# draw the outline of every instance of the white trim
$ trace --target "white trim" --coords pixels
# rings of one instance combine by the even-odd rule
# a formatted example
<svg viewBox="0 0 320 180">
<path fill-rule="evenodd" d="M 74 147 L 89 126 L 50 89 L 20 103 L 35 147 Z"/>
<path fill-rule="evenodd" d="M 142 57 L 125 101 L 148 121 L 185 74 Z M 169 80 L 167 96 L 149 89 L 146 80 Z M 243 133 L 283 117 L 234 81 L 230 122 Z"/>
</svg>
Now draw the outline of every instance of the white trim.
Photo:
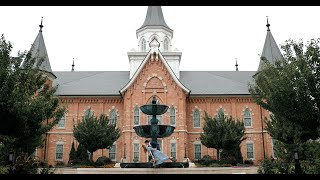
<svg viewBox="0 0 320 180">
<path fill-rule="evenodd" d="M 252 114 L 252 110 L 250 108 L 246 107 L 243 111 L 243 115 L 244 127 L 247 128 L 253 128 L 253 123 Z M 246 126 L 245 123 L 245 118 L 249 118 L 249 117 L 245 117 L 245 111 L 248 110 L 250 114 L 250 122 L 251 120 L 250 125 L 251 126 Z"/>
<path fill-rule="evenodd" d="M 140 125 L 140 107 L 139 109 L 138 105 L 135 105 L 134 109 L 133 110 L 133 118 L 134 116 L 133 121 L 133 125 L 136 126 Z M 137 107 L 138 111 L 138 124 L 135 124 L 135 113 Z"/>
<path fill-rule="evenodd" d="M 62 142 L 56 142 L 55 151 L 55 160 L 58 161 L 63 161 L 64 151 L 64 143 Z M 57 147 L 58 145 L 62 145 L 62 159 L 57 159 Z"/>
<path fill-rule="evenodd" d="M 193 128 L 201 128 L 201 111 L 197 108 L 195 109 L 194 110 L 192 114 L 193 119 L 192 124 L 193 124 Z M 199 126 L 196 127 L 194 126 L 195 122 L 195 118 L 194 114 L 197 110 L 199 114 Z"/>
<path fill-rule="evenodd" d="M 176 109 L 172 104 L 169 109 L 169 124 L 173 126 L 176 126 L 177 122 L 176 121 Z M 172 107 L 174 110 L 174 117 L 175 121 L 174 122 L 176 123 L 172 124 L 171 123 L 171 111 Z"/>
<path fill-rule="evenodd" d="M 130 80 L 120 91 L 120 93 L 122 96 L 124 92 L 133 84 L 143 68 L 150 58 L 150 57 L 153 52 L 150 50 L 147 55 L 142 62 Z M 190 92 L 190 90 L 183 85 L 178 79 L 167 62 L 164 58 L 161 53 L 158 53 L 159 56 L 161 60 L 167 69 L 171 76 L 178 85 L 185 91 L 186 91 L 188 95 Z"/>
<path fill-rule="evenodd" d="M 247 141 L 246 144 L 246 159 L 249 160 L 255 160 L 255 155 L 254 146 L 254 142 L 252 141 Z M 248 154 L 247 147 L 248 144 L 252 144 L 253 153 L 252 151 L 253 154 L 253 157 L 252 158 L 248 158 Z"/>
</svg>

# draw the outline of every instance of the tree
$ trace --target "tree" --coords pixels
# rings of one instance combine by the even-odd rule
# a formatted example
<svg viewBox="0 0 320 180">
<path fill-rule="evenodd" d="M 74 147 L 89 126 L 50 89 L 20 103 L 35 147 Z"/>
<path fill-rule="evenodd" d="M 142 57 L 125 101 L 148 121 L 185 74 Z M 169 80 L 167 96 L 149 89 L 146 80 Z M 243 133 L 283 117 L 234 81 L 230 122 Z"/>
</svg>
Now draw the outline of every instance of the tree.
<svg viewBox="0 0 320 180">
<path fill-rule="evenodd" d="M 76 158 L 76 151 L 74 146 L 74 142 L 72 142 L 72 146 L 69 154 L 69 164 L 71 162 L 72 163 Z"/>
<path fill-rule="evenodd" d="M 54 94 L 56 90 L 56 87 L 50 87 L 46 81 L 47 79 L 43 72 L 39 70 L 38 66 L 33 69 L 34 58 L 31 58 L 31 53 L 18 53 L 18 57 L 11 57 L 10 55 L 12 48 L 11 42 L 7 42 L 2 34 L 0 41 L 0 125 L 0 136 L 6 137 L 6 139 L 11 141 L 3 141 L 3 144 L 7 146 L 12 146 L 16 154 L 17 155 L 23 152 L 25 153 L 32 154 L 36 147 L 41 146 L 44 140 L 43 135 L 51 129 L 59 120 L 65 111 L 64 107 L 59 106 L 59 100 Z M 22 67 L 21 64 L 23 59 L 26 63 Z M 7 145 L 12 141 L 13 144 Z"/>
<path fill-rule="evenodd" d="M 286 149 L 293 159 L 293 153 L 302 153 L 302 145 L 310 139 L 314 140 L 319 138 L 320 118 L 320 62 L 319 40 L 310 39 L 312 40 L 305 45 L 301 39 L 299 42 L 292 40 L 287 40 L 281 48 L 284 52 L 284 58 L 277 60 L 275 64 L 271 64 L 268 60 L 263 57 L 261 58 L 265 65 L 253 76 L 254 82 L 249 85 L 249 91 L 252 95 L 256 103 L 272 113 L 270 121 L 266 121 L 267 125 L 267 129 L 273 138 L 285 144 Z"/>
<path fill-rule="evenodd" d="M 86 148 L 81 144 L 79 144 L 77 150 L 76 149 L 76 154 L 75 158 L 76 162 L 85 162 L 83 161 L 87 162 L 89 159 L 88 153 Z"/>
<path fill-rule="evenodd" d="M 239 158 L 240 147 L 239 147 L 242 141 L 245 140 L 244 133 L 244 126 L 243 122 L 234 120 L 231 116 L 228 118 L 220 111 L 217 116 L 213 118 L 209 116 L 206 111 L 205 115 L 204 133 L 200 135 L 200 139 L 202 144 L 209 148 L 215 148 L 217 151 L 217 159 L 220 160 L 219 153 L 221 149 L 228 152 L 238 160 L 242 161 L 242 156 Z"/>
<path fill-rule="evenodd" d="M 90 109 L 86 110 L 85 115 L 82 122 L 78 123 L 73 132 L 75 137 L 77 141 L 81 144 L 91 153 L 90 157 L 90 161 L 93 161 L 93 152 L 94 152 L 99 149 L 103 149 L 112 146 L 112 145 L 120 136 L 120 129 L 115 127 L 115 124 L 111 124 L 108 118 L 103 114 L 100 115 L 99 120 Z"/>
</svg>

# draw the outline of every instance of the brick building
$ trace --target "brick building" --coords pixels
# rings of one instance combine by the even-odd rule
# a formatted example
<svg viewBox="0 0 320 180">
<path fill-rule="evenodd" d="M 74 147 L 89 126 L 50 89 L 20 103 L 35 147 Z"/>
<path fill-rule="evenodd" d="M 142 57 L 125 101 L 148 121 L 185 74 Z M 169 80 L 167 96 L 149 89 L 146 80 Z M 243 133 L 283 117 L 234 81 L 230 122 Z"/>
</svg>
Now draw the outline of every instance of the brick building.
<svg viewBox="0 0 320 180">
<path fill-rule="evenodd" d="M 273 153 L 272 139 L 264 129 L 265 125 L 263 121 L 264 117 L 268 117 L 269 113 L 254 103 L 248 91 L 248 83 L 256 72 L 254 71 L 201 71 L 180 71 L 179 69 L 182 53 L 172 48 L 171 41 L 173 37 L 173 31 L 165 22 L 161 7 L 148 7 L 147 13 L 144 23 L 136 32 L 138 45 L 136 49 L 128 53 L 130 71 L 73 71 L 64 72 L 58 71 L 52 71 L 46 49 L 42 33 L 42 25 L 40 25 L 40 31 L 33 45 L 32 54 L 36 58 L 45 57 L 45 61 L 41 64 L 41 69 L 47 73 L 54 86 L 59 85 L 56 94 L 60 98 L 60 102 L 67 107 L 67 111 L 57 126 L 47 133 L 45 145 L 36 149 L 37 156 L 53 165 L 60 161 L 67 163 L 72 142 L 78 145 L 73 136 L 73 126 L 82 120 L 85 110 L 90 107 L 96 115 L 103 113 L 113 120 L 121 130 L 122 134 L 112 147 L 94 152 L 94 159 L 103 156 L 107 156 L 118 162 L 132 162 L 135 157 L 141 162 L 147 161 L 147 154 L 140 148 L 145 139 L 137 136 L 132 127 L 138 125 L 148 124 L 149 117 L 140 112 L 139 106 L 149 103 L 152 96 L 156 96 L 160 103 L 170 106 L 168 112 L 158 117 L 161 123 L 176 126 L 174 133 L 168 138 L 158 139 L 163 153 L 174 156 L 180 161 L 187 157 L 191 160 L 195 160 L 201 158 L 205 155 L 216 157 L 215 149 L 209 149 L 202 145 L 199 138 L 204 124 L 204 112 L 208 112 L 211 116 L 215 116 L 221 110 L 228 116 L 244 121 L 247 138 L 241 145 L 241 150 L 244 160 L 252 160 L 257 163 L 265 157 L 271 157 Z M 269 23 L 262 53 L 268 60 L 273 61 L 282 56 L 278 47 L 269 29 Z"/>
</svg>

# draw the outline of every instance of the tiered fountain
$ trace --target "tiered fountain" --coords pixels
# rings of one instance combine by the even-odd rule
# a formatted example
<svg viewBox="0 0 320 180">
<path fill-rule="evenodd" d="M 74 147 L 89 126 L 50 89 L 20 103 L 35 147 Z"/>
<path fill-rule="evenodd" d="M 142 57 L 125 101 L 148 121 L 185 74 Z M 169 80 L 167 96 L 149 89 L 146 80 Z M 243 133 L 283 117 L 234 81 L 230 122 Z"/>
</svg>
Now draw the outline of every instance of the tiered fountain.
<svg viewBox="0 0 320 180">
<path fill-rule="evenodd" d="M 151 138 L 151 141 L 157 143 L 157 138 L 161 138 L 168 137 L 173 133 L 175 128 L 174 126 L 166 125 L 158 125 L 159 120 L 155 117 L 158 115 L 161 115 L 168 111 L 168 106 L 158 104 L 157 101 L 156 97 L 154 96 L 151 102 L 151 104 L 147 104 L 140 107 L 141 111 L 145 114 L 150 115 L 152 115 L 152 120 L 151 118 L 150 123 L 152 125 L 144 125 L 136 126 L 133 128 L 138 136 L 147 138 Z M 120 167 L 123 168 L 141 168 L 152 167 L 152 163 L 150 162 L 141 163 L 136 163 L 132 162 L 134 163 L 120 163 Z M 170 168 L 189 167 L 189 163 L 187 162 L 165 162 L 161 164 L 161 166 L 162 167 Z"/>
</svg>

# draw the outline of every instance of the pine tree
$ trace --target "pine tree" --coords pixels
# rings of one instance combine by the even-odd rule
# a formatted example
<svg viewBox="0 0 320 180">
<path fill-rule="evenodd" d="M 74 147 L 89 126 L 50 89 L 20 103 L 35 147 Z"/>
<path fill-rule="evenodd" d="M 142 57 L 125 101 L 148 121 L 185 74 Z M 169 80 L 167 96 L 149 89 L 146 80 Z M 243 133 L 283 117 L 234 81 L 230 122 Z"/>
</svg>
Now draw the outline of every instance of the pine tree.
<svg viewBox="0 0 320 180">
<path fill-rule="evenodd" d="M 89 158 L 87 150 L 82 144 L 79 144 L 77 149 L 76 151 L 76 155 L 75 160 L 78 162 L 85 162 L 89 160 Z"/>
<path fill-rule="evenodd" d="M 74 142 L 72 142 L 72 146 L 69 154 L 69 163 L 72 163 L 76 158 L 76 151 L 74 146 Z"/>
</svg>

